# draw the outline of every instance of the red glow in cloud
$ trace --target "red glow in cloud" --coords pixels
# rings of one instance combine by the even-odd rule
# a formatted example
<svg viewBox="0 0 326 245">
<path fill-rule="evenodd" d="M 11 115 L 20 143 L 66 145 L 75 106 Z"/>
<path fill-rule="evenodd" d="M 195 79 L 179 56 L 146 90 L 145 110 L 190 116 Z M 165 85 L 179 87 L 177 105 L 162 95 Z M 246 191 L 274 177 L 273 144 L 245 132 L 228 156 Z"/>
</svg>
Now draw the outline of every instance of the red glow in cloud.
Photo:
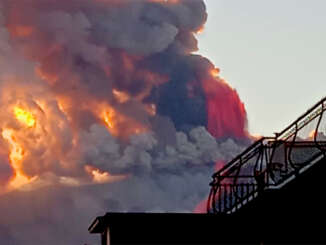
<svg viewBox="0 0 326 245">
<path fill-rule="evenodd" d="M 208 198 L 206 198 L 203 200 L 194 208 L 193 213 L 197 213 L 198 214 L 203 213 L 207 213 L 207 204 Z M 216 162 L 214 167 L 214 171 L 218 171 L 219 170 L 224 166 L 225 166 L 226 162 L 222 160 L 220 160 Z"/>
<path fill-rule="evenodd" d="M 207 127 L 209 132 L 216 138 L 233 137 L 240 139 L 247 137 L 246 125 L 247 123 L 246 112 L 244 104 L 241 101 L 236 90 L 232 89 L 224 80 L 219 77 L 214 76 L 212 79 L 205 80 L 203 83 L 204 90 L 206 95 L 207 105 L 208 123 Z"/>
<path fill-rule="evenodd" d="M 226 165 L 226 162 L 222 160 L 220 160 L 216 162 L 214 168 L 215 171 L 219 171 L 222 167 Z"/>
<path fill-rule="evenodd" d="M 193 211 L 193 213 L 197 213 L 198 214 L 203 213 L 207 213 L 207 199 L 205 199 L 199 203 L 195 208 Z"/>
</svg>

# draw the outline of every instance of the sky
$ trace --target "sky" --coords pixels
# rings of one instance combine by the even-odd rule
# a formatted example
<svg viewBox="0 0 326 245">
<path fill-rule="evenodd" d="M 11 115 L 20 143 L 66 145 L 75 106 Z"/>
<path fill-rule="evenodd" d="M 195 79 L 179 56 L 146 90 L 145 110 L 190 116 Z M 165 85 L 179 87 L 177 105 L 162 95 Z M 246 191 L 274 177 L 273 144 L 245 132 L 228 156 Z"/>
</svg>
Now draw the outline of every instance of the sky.
<svg viewBox="0 0 326 245">
<path fill-rule="evenodd" d="M 326 0 L 275 0 L 271 1 L 253 0 L 240 1 L 228 0 L 205 0 L 209 16 L 204 32 L 198 36 L 199 44 L 199 53 L 209 58 L 215 65 L 221 69 L 221 74 L 240 95 L 241 100 L 245 103 L 248 115 L 248 126 L 250 134 L 271 136 L 275 132 L 279 132 L 303 113 L 310 107 L 326 95 L 326 29 Z"/>
</svg>

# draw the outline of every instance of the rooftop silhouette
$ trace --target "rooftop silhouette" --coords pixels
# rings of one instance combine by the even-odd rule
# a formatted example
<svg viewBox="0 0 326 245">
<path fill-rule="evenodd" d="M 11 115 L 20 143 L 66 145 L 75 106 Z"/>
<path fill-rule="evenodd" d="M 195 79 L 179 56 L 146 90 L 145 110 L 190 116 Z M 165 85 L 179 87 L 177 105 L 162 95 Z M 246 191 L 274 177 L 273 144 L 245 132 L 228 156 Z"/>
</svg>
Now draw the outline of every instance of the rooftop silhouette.
<svg viewBox="0 0 326 245">
<path fill-rule="evenodd" d="M 210 184 L 211 189 L 207 204 L 207 214 L 155 213 L 110 213 L 96 218 L 89 228 L 89 232 L 101 234 L 102 244 L 164 244 L 168 243 L 181 244 L 304 244 L 326 244 L 323 228 L 323 222 L 326 217 L 324 196 L 326 165 L 326 118 L 325 114 L 326 106 L 326 98 L 323 98 L 296 120 L 274 137 L 264 137 L 258 140 L 213 175 L 213 180 Z"/>
</svg>

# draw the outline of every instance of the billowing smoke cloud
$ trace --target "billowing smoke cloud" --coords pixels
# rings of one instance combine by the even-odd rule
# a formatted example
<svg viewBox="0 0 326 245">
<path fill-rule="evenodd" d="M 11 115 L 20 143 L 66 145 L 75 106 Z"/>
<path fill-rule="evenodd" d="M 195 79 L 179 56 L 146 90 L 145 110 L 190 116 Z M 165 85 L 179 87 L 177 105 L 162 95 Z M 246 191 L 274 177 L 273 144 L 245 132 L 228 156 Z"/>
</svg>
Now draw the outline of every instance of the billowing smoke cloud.
<svg viewBox="0 0 326 245">
<path fill-rule="evenodd" d="M 107 211 L 140 212 L 144 211 L 151 212 L 191 212 L 200 200 L 204 199 L 208 193 L 208 182 L 213 171 L 213 167 L 200 165 L 202 166 L 185 166 L 178 169 L 153 171 L 149 174 L 137 174 L 131 178 L 127 178 L 122 181 L 105 184 L 90 185 L 75 187 L 71 187 L 64 185 L 47 186 L 30 192 L 13 192 L 1 197 L 0 202 L 1 222 L 0 231 L 0 240 L 11 244 L 10 241 L 16 241 L 12 244 L 85 244 L 99 244 L 95 241 L 100 237 L 87 234 L 87 228 L 96 216 L 102 215 Z M 230 155 L 220 155 L 224 157 L 229 157 L 241 150 L 231 139 L 218 145 L 221 153 L 226 152 Z"/>
<path fill-rule="evenodd" d="M 195 33 L 203 27 L 207 18 L 205 6 L 202 0 L 72 0 L 68 1 L 48 0 L 0 0 L 0 135 L 0 242 L 6 244 L 73 244 L 92 243 L 93 238 L 87 234 L 87 227 L 95 216 L 108 211 L 168 211 L 191 212 L 199 202 L 207 196 L 209 182 L 216 161 L 228 161 L 245 146 L 247 138 L 245 109 L 236 91 L 219 77 L 219 70 L 206 58 L 192 54 L 198 48 Z"/>
</svg>

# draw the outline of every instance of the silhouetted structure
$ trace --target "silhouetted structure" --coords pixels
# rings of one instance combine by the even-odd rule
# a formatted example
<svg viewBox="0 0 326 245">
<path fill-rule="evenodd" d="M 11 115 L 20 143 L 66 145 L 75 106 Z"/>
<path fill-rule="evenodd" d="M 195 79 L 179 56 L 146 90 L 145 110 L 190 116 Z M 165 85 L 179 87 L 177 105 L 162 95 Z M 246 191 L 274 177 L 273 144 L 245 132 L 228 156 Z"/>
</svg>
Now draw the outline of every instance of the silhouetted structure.
<svg viewBox="0 0 326 245">
<path fill-rule="evenodd" d="M 112 244 L 164 244 L 168 243 L 181 244 L 281 244 L 326 244 L 326 236 L 324 228 L 326 200 L 324 202 L 326 163 L 325 153 L 326 147 L 326 122 L 324 118 L 324 112 L 326 108 L 326 99 L 325 97 L 275 137 L 264 137 L 256 142 L 219 171 L 213 175 L 213 180 L 207 206 L 208 214 L 153 214 L 109 213 L 95 220 L 88 230 L 92 233 L 102 233 L 102 245 L 107 243 L 108 229 Z"/>
</svg>

